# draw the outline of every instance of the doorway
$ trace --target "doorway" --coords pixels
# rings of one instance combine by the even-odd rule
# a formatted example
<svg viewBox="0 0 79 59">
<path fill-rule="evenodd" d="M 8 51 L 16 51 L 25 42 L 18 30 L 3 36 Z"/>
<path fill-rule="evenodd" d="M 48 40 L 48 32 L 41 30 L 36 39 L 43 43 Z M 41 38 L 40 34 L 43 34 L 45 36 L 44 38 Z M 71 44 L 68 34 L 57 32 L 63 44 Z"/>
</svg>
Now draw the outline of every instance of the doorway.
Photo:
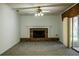
<svg viewBox="0 0 79 59">
<path fill-rule="evenodd" d="M 75 17 L 70 18 L 70 23 L 69 21 L 70 25 L 69 24 L 70 28 L 69 26 L 69 31 L 70 33 L 69 32 L 70 37 L 69 35 L 70 39 L 70 48 L 71 46 L 74 50 L 79 51 L 79 16 L 75 16 Z"/>
</svg>

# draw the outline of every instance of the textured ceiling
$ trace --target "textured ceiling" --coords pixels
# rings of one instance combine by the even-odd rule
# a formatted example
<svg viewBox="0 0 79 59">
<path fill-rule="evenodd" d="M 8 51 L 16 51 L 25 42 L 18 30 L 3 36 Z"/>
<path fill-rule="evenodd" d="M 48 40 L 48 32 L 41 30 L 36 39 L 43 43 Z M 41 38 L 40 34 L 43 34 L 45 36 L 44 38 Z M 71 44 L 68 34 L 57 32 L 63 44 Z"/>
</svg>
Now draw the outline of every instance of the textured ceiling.
<svg viewBox="0 0 79 59">
<path fill-rule="evenodd" d="M 40 6 L 43 12 L 43 13 L 50 14 L 54 14 L 61 13 L 62 12 L 70 6 L 74 4 L 70 3 L 9 3 L 8 5 L 16 10 L 19 10 L 19 12 L 17 13 L 22 14 L 34 14 L 36 11 L 38 6 Z"/>
</svg>

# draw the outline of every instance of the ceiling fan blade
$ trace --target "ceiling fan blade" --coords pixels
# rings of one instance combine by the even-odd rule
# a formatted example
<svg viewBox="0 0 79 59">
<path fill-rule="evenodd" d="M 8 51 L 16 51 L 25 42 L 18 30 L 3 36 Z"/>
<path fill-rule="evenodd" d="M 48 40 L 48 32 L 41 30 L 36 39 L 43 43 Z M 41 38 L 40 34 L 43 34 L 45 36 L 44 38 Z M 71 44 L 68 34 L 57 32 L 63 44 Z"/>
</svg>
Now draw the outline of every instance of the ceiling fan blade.
<svg viewBox="0 0 79 59">
<path fill-rule="evenodd" d="M 51 12 L 49 11 L 41 11 L 44 12 Z"/>
</svg>

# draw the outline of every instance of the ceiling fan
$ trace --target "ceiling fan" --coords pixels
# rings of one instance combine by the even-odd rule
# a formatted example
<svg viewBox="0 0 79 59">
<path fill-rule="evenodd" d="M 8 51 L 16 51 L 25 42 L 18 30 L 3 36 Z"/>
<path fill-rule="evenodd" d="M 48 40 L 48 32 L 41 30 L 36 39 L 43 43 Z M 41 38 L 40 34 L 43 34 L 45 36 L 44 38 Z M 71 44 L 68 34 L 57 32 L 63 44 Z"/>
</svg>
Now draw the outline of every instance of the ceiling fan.
<svg viewBox="0 0 79 59">
<path fill-rule="evenodd" d="M 43 16 L 44 15 L 41 8 L 40 7 L 39 5 L 35 14 L 35 16 Z"/>
<path fill-rule="evenodd" d="M 26 8 L 21 9 L 23 8 L 21 8 L 17 9 L 17 12 L 20 12 L 20 10 L 29 9 L 34 9 L 35 8 L 36 10 L 34 15 L 37 16 L 43 16 L 45 12 L 50 12 L 47 10 L 41 10 L 43 9 L 39 6 L 35 7 L 34 7 L 30 8 L 32 7 Z"/>
<path fill-rule="evenodd" d="M 22 8 L 17 8 L 16 11 L 19 12 L 23 10 L 25 10 L 29 9 L 27 10 L 31 9 L 35 9 L 37 13 L 38 11 L 38 13 L 41 12 L 49 12 L 49 10 L 43 10 L 42 7 L 49 7 L 47 6 L 38 6 L 34 7 L 30 7 Z"/>
</svg>

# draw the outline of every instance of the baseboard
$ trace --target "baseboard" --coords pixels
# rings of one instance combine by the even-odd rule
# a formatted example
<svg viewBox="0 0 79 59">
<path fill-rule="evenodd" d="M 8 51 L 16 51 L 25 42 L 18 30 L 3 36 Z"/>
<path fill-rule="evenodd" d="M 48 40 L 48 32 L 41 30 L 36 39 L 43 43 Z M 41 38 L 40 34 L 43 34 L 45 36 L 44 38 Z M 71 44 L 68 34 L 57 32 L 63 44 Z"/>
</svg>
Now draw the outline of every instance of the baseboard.
<svg viewBox="0 0 79 59">
<path fill-rule="evenodd" d="M 0 56 L 4 54 L 2 53 L 4 53 L 13 47 L 19 43 L 21 42 L 19 41 L 14 44 L 12 46 L 1 53 Z"/>
<path fill-rule="evenodd" d="M 43 37 L 43 40 L 42 39 L 40 40 L 40 37 L 39 40 L 33 40 L 30 38 L 20 38 L 20 42 L 22 42 L 33 41 L 59 41 L 59 38 L 50 38 L 44 39 Z"/>
<path fill-rule="evenodd" d="M 78 53 L 79 53 L 79 51 L 78 51 L 72 47 L 71 46 L 72 49 Z"/>
<path fill-rule="evenodd" d="M 59 40 L 59 41 L 62 45 L 64 43 Z"/>
</svg>

